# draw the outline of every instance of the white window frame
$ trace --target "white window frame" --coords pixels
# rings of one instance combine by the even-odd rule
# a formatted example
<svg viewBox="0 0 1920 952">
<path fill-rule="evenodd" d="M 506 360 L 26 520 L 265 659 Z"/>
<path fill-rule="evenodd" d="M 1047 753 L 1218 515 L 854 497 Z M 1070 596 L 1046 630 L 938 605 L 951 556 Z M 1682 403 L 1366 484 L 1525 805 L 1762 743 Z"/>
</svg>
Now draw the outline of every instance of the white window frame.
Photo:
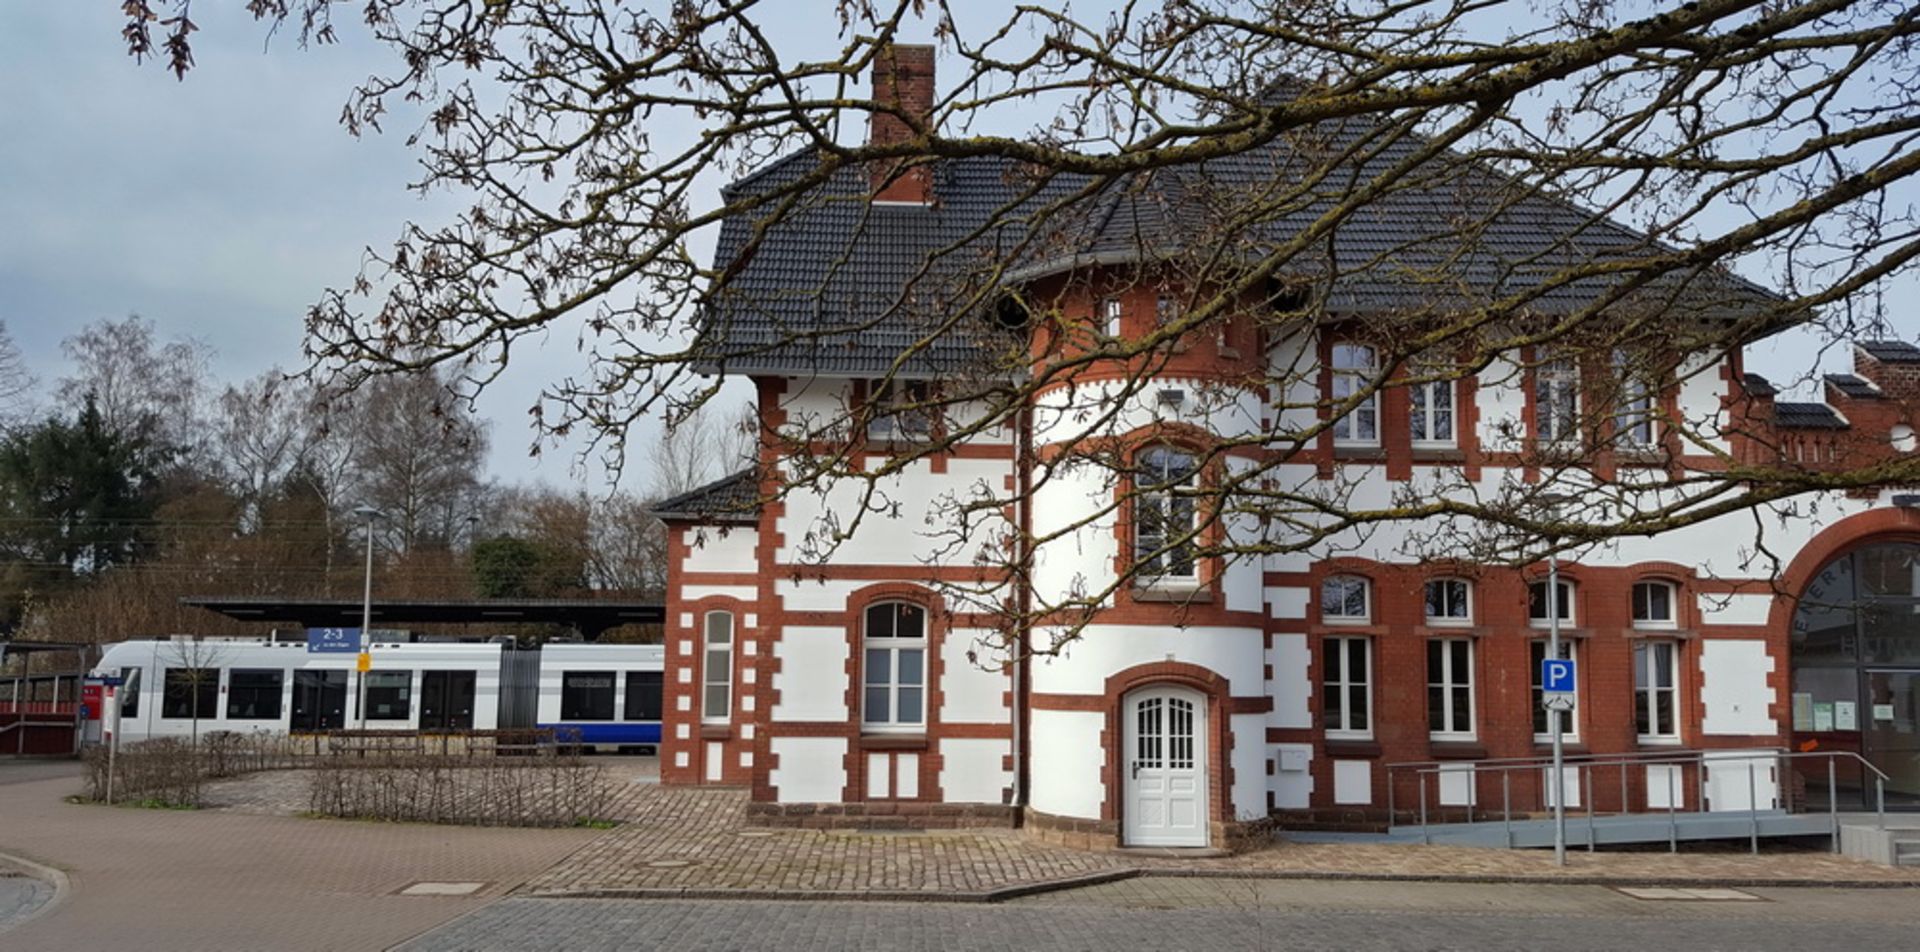
<svg viewBox="0 0 1920 952">
<path fill-rule="evenodd" d="M 867 604 L 861 611 L 861 730 L 867 733 L 925 733 L 930 693 L 928 682 L 930 658 L 928 628 L 930 622 L 928 609 L 914 602 L 897 599 L 888 599 Z M 920 631 L 918 637 L 906 638 L 897 635 L 875 636 L 871 631 L 873 611 L 884 609 L 895 610 L 901 606 L 912 608 L 919 613 Z M 900 718 L 900 696 L 903 689 L 917 690 L 919 694 L 919 715 L 917 720 L 905 721 Z M 900 676 L 900 659 L 905 652 L 917 652 L 919 657 L 919 677 L 917 683 L 906 683 Z M 875 721 L 868 695 L 874 688 L 887 691 L 887 719 Z M 886 680 L 877 682 L 873 680 L 875 669 L 872 659 L 875 652 L 884 652 L 888 655 Z"/>
<path fill-rule="evenodd" d="M 1142 448 L 1135 456 L 1135 493 L 1133 509 L 1133 540 L 1138 579 L 1143 585 L 1182 584 L 1198 583 L 1199 559 L 1193 534 L 1199 523 L 1198 497 L 1190 492 L 1199 485 L 1198 461 L 1193 453 L 1175 445 L 1156 443 Z M 1187 470 L 1184 480 L 1172 482 L 1172 467 L 1160 466 L 1149 473 L 1145 463 L 1156 454 L 1186 460 Z M 1185 528 L 1164 529 L 1173 524 L 1176 504 L 1184 503 L 1189 510 Z M 1141 517 L 1150 510 L 1159 513 L 1161 530 L 1148 532 L 1150 521 Z M 1162 551 L 1173 534 L 1185 535 L 1189 539 L 1184 545 Z M 1184 551 L 1186 564 L 1184 571 L 1176 569 L 1177 555 Z M 1182 489 L 1190 491 L 1183 497 L 1179 494 Z M 1152 566 L 1142 560 L 1154 559 Z"/>
<path fill-rule="evenodd" d="M 1541 713 L 1544 692 L 1541 682 L 1540 660 L 1546 658 L 1549 639 L 1535 638 L 1529 642 L 1530 682 L 1530 698 L 1534 713 Z M 1573 707 L 1564 714 L 1565 726 L 1561 734 L 1564 741 L 1578 741 L 1579 715 L 1580 702 L 1578 686 L 1576 681 Z M 1560 644 L 1562 658 L 1575 661 L 1577 672 L 1579 651 L 1578 640 L 1562 638 Z M 1533 736 L 1536 743 L 1551 743 L 1551 720 L 1545 722 L 1546 731 L 1535 730 Z M 1539 649 L 1539 658 L 1534 657 L 1533 650 L 1536 645 Z"/>
<path fill-rule="evenodd" d="M 1430 626 L 1468 626 L 1472 624 L 1474 612 L 1473 595 L 1473 586 L 1468 580 L 1452 577 L 1428 579 L 1423 588 L 1423 611 L 1426 624 Z M 1441 615 L 1431 614 L 1432 602 L 1428 593 L 1435 585 L 1456 585 L 1461 588 L 1465 611 L 1465 616 Z"/>
<path fill-rule="evenodd" d="M 1535 435 L 1538 442 L 1544 444 L 1566 444 L 1572 442 L 1578 432 L 1581 413 L 1581 395 L 1579 367 L 1573 360 L 1562 358 L 1540 362 L 1535 371 Z M 1555 407 L 1564 407 L 1564 412 L 1554 413 Z"/>
<path fill-rule="evenodd" d="M 1112 338 L 1121 337 L 1124 308 L 1121 299 L 1117 297 L 1110 297 L 1101 299 L 1100 306 L 1100 313 L 1101 325 L 1106 336 Z"/>
<path fill-rule="evenodd" d="M 1452 448 L 1457 446 L 1458 406 L 1457 380 L 1449 378 L 1414 384 L 1408 388 L 1410 401 L 1409 424 L 1412 446 L 1418 448 Z M 1432 424 L 1436 414 L 1434 410 L 1435 397 L 1443 395 L 1447 404 L 1445 409 L 1446 425 L 1443 432 Z M 1442 368 L 1419 371 L 1422 375 L 1446 372 Z"/>
<path fill-rule="evenodd" d="M 1429 638 L 1429 645 L 1439 644 L 1441 664 L 1440 679 L 1436 681 L 1429 654 L 1426 676 L 1428 692 L 1429 736 L 1436 740 L 1474 740 L 1477 736 L 1477 687 L 1474 675 L 1476 648 L 1472 637 Z M 1469 722 L 1463 731 L 1453 720 L 1452 695 L 1457 690 L 1465 690 L 1467 697 L 1467 718 Z M 1448 702 L 1442 706 L 1443 725 L 1436 728 L 1431 719 L 1431 690 L 1441 688 Z M 1466 644 L 1465 672 L 1455 670 L 1454 653 L 1450 647 L 1455 644 Z"/>
<path fill-rule="evenodd" d="M 1330 395 L 1333 406 L 1341 405 L 1353 394 L 1369 385 L 1378 373 L 1377 351 L 1371 346 L 1348 342 L 1339 342 L 1332 345 L 1329 357 L 1332 374 Z M 1379 392 L 1375 391 L 1341 417 L 1332 422 L 1334 445 L 1374 447 L 1380 444 Z M 1353 358 L 1364 354 L 1365 363 L 1355 363 Z"/>
<path fill-rule="evenodd" d="M 1362 576 L 1343 574 L 1329 575 L 1321 581 L 1319 595 L 1319 610 L 1322 623 L 1333 625 L 1356 625 L 1369 623 L 1371 619 L 1372 598 L 1370 580 Z M 1358 584 L 1362 594 L 1362 613 L 1358 615 L 1329 613 L 1328 591 L 1330 586 L 1348 583 Z M 1348 599 L 1344 593 L 1337 603 L 1343 608 L 1347 605 Z"/>
<path fill-rule="evenodd" d="M 710 610 L 703 615 L 702 646 L 702 688 L 701 699 L 702 723 L 723 724 L 730 722 L 732 709 L 733 653 L 735 642 L 735 625 L 733 612 L 726 610 Z M 712 704 L 715 690 L 720 691 L 724 701 L 718 705 Z M 715 620 L 724 620 L 724 631 L 717 632 Z M 716 656 L 725 660 L 724 666 L 715 664 Z M 723 634 L 723 638 L 716 637 L 716 633 Z"/>
<path fill-rule="evenodd" d="M 1636 734 L 1640 743 L 1678 745 L 1681 741 L 1679 724 L 1681 713 L 1679 688 L 1681 668 L 1679 642 L 1672 639 L 1643 639 L 1635 642 L 1633 655 Z M 1660 651 L 1669 655 L 1668 671 L 1671 683 L 1664 685 L 1653 684 L 1658 668 L 1655 658 Z M 1661 724 L 1658 719 L 1658 706 L 1652 702 L 1660 692 L 1669 695 L 1669 723 Z M 1640 731 L 1640 715 L 1644 712 L 1651 731 Z"/>
<path fill-rule="evenodd" d="M 1371 739 L 1374 735 L 1373 663 L 1372 638 L 1364 635 L 1330 635 L 1322 638 L 1322 691 L 1324 735 L 1329 738 L 1354 739 Z M 1362 689 L 1364 708 L 1364 727 L 1353 728 L 1353 711 L 1350 702 L 1352 688 Z M 1356 681 L 1350 663 L 1350 645 L 1356 642 L 1361 645 L 1361 661 L 1364 669 Z M 1326 658 L 1330 656 L 1330 649 L 1337 652 L 1341 662 L 1340 677 L 1328 679 Z M 1325 710 L 1326 688 L 1334 688 L 1340 701 L 1338 712 Z"/>
<path fill-rule="evenodd" d="M 1563 592 L 1558 606 L 1561 610 L 1561 627 L 1572 627 L 1577 619 L 1576 605 L 1577 585 L 1563 576 L 1558 583 Z M 1528 590 L 1529 626 L 1536 628 L 1549 628 L 1550 617 L 1544 615 L 1535 618 L 1532 611 L 1534 588 L 1543 588 L 1549 584 L 1547 580 L 1543 578 L 1529 583 Z M 1541 605 L 1545 606 L 1544 598 Z"/>
<path fill-rule="evenodd" d="M 1644 376 L 1635 372 L 1629 363 L 1629 355 L 1624 351 L 1615 351 L 1613 363 L 1619 383 L 1614 418 L 1614 439 L 1616 447 L 1632 450 L 1648 450 L 1654 448 L 1659 435 L 1655 418 L 1656 407 L 1655 403 L 1656 389 Z"/>
<path fill-rule="evenodd" d="M 1679 587 L 1672 582 L 1660 579 L 1645 579 L 1634 583 L 1630 591 L 1630 615 L 1633 628 L 1641 630 L 1673 630 L 1678 628 L 1679 598 Z M 1642 617 L 1639 605 L 1642 589 L 1649 591 L 1662 588 L 1666 593 L 1667 614 L 1665 618 Z M 1650 597 L 1647 604 L 1651 607 Z"/>
<path fill-rule="evenodd" d="M 868 382 L 870 411 L 867 434 L 870 440 L 924 442 L 932 438 L 933 408 L 929 405 L 932 395 L 930 382 L 922 380 L 879 379 Z M 900 411 L 899 407 L 916 403 L 922 405 L 918 411 Z"/>
</svg>

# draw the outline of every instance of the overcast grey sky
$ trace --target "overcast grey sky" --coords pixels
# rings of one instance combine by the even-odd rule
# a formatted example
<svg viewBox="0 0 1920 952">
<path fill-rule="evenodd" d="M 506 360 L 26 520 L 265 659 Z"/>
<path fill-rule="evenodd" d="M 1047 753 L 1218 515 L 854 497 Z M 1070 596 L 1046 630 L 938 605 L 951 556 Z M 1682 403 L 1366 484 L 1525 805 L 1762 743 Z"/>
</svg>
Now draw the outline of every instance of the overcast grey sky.
<svg viewBox="0 0 1920 952">
<path fill-rule="evenodd" d="M 236 0 L 195 5 L 197 68 L 180 84 L 151 63 L 139 67 L 123 52 L 117 3 L 0 1 L 0 212 L 0 314 L 35 372 L 48 383 L 64 372 L 58 341 L 87 323 L 137 312 L 153 320 L 163 335 L 197 337 L 217 349 L 216 375 L 235 382 L 275 365 L 298 366 L 303 311 L 326 286 L 343 284 L 357 271 L 363 247 L 389 243 L 405 219 L 442 220 L 454 200 L 444 195 L 422 199 L 405 189 L 416 169 L 403 140 L 415 122 L 399 116 L 386 135 L 354 140 L 336 122 L 353 82 L 385 67 L 389 54 L 351 28 L 340 45 L 299 51 L 286 36 L 269 41 Z M 505 481 L 570 482 L 572 454 L 563 450 L 534 462 L 525 455 L 533 436 L 525 415 L 543 383 L 578 367 L 572 333 L 561 330 L 516 353 L 512 371 L 481 403 L 493 431 L 492 473 Z M 1814 341 L 1796 333 L 1751 349 L 1749 367 L 1779 379 L 1804 374 Z M 796 1 L 784 39 L 809 45 L 836 43 L 830 24 Z M 1894 315 L 1898 335 L 1913 340 L 1920 327 L 1910 312 Z M 1827 354 L 1825 370 L 1845 369 L 1845 352 Z"/>
</svg>

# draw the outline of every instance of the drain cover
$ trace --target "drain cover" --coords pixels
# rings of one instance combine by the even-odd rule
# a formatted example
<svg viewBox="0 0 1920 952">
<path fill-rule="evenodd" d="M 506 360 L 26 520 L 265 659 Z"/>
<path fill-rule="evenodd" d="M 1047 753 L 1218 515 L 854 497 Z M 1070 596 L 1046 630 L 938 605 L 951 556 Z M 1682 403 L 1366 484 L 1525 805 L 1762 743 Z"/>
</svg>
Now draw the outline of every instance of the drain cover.
<svg viewBox="0 0 1920 952">
<path fill-rule="evenodd" d="M 1737 889 L 1718 887 L 1618 887 L 1617 891 L 1633 898 L 1652 901 L 1761 901 L 1761 897 Z"/>
<path fill-rule="evenodd" d="M 413 883 L 399 890 L 399 895 L 430 896 L 464 896 L 476 894 L 487 886 L 486 882 L 464 882 L 422 881 Z"/>
</svg>

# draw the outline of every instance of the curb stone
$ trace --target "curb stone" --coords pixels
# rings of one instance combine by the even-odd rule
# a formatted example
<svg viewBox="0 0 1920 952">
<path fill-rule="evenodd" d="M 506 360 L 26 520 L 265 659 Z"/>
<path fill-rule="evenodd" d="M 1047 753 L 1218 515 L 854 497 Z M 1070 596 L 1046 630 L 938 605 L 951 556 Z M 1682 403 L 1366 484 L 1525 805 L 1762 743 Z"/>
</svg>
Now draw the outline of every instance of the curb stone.
<svg viewBox="0 0 1920 952">
<path fill-rule="evenodd" d="M 70 878 L 60 870 L 10 853 L 0 852 L 0 868 L 11 867 L 18 870 L 25 876 L 47 884 L 52 890 L 52 895 L 43 902 L 21 915 L 0 921 L 0 933 L 16 928 L 41 916 L 61 905 L 71 894 L 73 890 Z"/>
</svg>

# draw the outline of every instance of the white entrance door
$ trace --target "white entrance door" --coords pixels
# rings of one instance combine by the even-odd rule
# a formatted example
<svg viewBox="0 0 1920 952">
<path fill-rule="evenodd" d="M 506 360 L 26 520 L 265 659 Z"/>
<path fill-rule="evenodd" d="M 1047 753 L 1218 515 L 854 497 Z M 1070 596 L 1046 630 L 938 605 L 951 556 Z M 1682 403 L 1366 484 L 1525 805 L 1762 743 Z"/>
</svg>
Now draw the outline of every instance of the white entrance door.
<svg viewBox="0 0 1920 952">
<path fill-rule="evenodd" d="M 1146 689 L 1129 696 L 1124 709 L 1126 720 L 1126 772 L 1125 831 L 1127 845 L 1198 847 L 1208 846 L 1205 780 L 1205 706 L 1199 695 L 1179 689 Z"/>
</svg>

